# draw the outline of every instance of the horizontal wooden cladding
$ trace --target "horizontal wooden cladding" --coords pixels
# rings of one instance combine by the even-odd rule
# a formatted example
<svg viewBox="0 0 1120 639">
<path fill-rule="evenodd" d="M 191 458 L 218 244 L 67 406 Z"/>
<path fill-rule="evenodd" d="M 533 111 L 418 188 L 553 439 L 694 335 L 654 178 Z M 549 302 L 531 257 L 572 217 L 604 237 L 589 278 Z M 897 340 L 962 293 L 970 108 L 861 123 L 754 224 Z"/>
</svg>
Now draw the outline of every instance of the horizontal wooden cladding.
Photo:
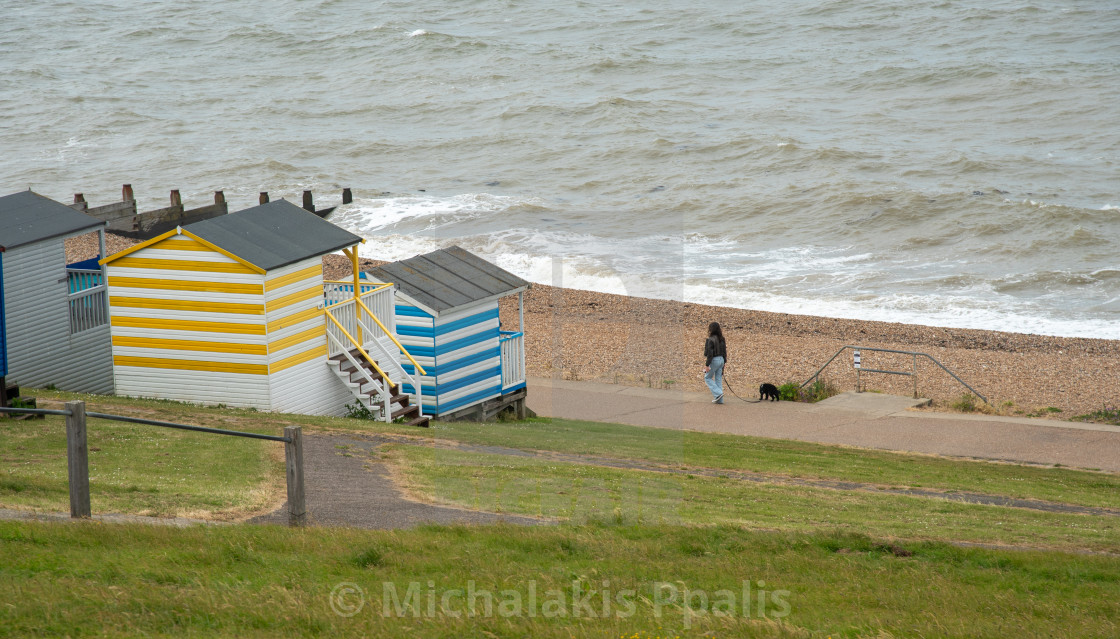
<svg viewBox="0 0 1120 639">
<path fill-rule="evenodd" d="M 272 312 L 300 302 L 322 297 L 322 287 L 317 285 L 315 287 L 304 289 L 279 298 L 267 301 L 265 305 L 266 311 Z"/>
<path fill-rule="evenodd" d="M 263 344 L 247 344 L 239 343 L 173 339 L 119 336 L 113 336 L 112 345 L 120 347 L 145 348 L 151 349 L 195 351 L 225 353 L 238 353 L 250 355 L 267 355 L 269 349 Z"/>
<path fill-rule="evenodd" d="M 278 331 L 284 328 L 293 326 L 302 322 L 318 317 L 323 317 L 323 310 L 318 308 L 312 308 L 302 311 L 296 312 L 280 318 L 267 322 L 267 331 L 270 333 Z"/>
<path fill-rule="evenodd" d="M 190 360 L 148 357 L 124 356 L 114 356 L 114 366 L 121 366 L 163 369 L 205 371 L 260 375 L 268 375 L 268 364 L 256 364 Z"/>
<path fill-rule="evenodd" d="M 313 278 L 322 274 L 322 263 L 299 270 L 289 274 L 269 279 L 265 283 L 265 291 L 271 291 L 276 290 L 300 281 Z"/>
<path fill-rule="evenodd" d="M 150 248 L 164 250 L 196 251 L 197 252 L 211 252 L 211 249 L 188 237 L 180 236 L 173 236 L 165 239 L 149 246 Z"/>
<path fill-rule="evenodd" d="M 264 293 L 264 285 L 260 284 L 233 283 L 213 281 L 187 280 L 172 280 L 152 278 L 109 276 L 108 283 L 110 287 L 168 290 L 260 295 Z"/>
<path fill-rule="evenodd" d="M 269 343 L 269 350 L 273 352 L 277 352 L 295 345 L 314 339 L 324 337 L 326 330 L 325 324 L 321 323 L 316 326 L 287 337 Z"/>
<path fill-rule="evenodd" d="M 322 345 L 277 361 L 270 365 L 270 370 L 273 374 L 297 365 L 320 358 L 325 359 L 327 356 L 327 349 L 326 345 Z"/>
<path fill-rule="evenodd" d="M 264 307 L 260 304 L 229 303 L 221 302 L 203 302 L 192 300 L 182 300 L 159 298 L 141 298 L 110 295 L 110 306 L 114 308 L 139 308 L 186 311 L 194 312 L 225 313 L 256 315 L 264 315 Z"/>
<path fill-rule="evenodd" d="M 113 316 L 110 320 L 111 326 L 163 330 L 179 330 L 239 334 L 266 335 L 266 326 L 262 323 L 243 323 L 188 320 L 160 318 L 153 318 L 118 316 Z"/>
<path fill-rule="evenodd" d="M 264 273 L 263 269 L 247 266 L 243 264 L 234 262 L 221 262 L 190 260 L 160 259 L 151 258 L 121 257 L 111 262 L 112 266 L 120 268 L 128 268 L 162 270 L 184 270 L 206 272 L 229 273 Z"/>
</svg>

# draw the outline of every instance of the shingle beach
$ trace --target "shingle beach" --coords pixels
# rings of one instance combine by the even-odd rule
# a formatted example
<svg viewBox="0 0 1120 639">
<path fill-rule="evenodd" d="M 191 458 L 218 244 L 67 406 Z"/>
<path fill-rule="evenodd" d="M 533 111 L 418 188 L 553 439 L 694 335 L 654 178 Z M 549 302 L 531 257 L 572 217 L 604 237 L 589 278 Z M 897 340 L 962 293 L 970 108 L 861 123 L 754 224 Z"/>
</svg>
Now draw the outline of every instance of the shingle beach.
<svg viewBox="0 0 1120 639">
<path fill-rule="evenodd" d="M 1120 341 L 1047 336 L 796 315 L 711 306 L 537 285 L 525 293 L 526 358 L 529 375 L 694 391 L 705 390 L 700 374 L 707 323 L 718 320 L 728 341 L 729 360 L 726 376 L 731 388 L 746 399 L 756 398 L 759 383 L 804 382 L 844 345 L 927 353 L 941 362 L 1008 415 L 1030 415 L 1067 419 L 1106 407 L 1120 406 Z M 926 358 L 918 358 L 918 395 L 934 399 L 934 409 L 947 409 L 969 391 Z M 912 377 L 865 373 L 862 377 L 865 390 L 907 395 L 913 394 Z M 850 352 L 842 353 L 821 375 L 840 390 L 854 390 L 857 381 Z M 862 367 L 909 372 L 914 364 L 912 356 L 862 351 Z M 68 241 L 68 261 L 97 255 L 95 234 Z M 348 279 L 350 264 L 342 255 L 325 256 L 326 279 Z M 516 295 L 501 302 L 501 325 L 508 330 L 518 326 Z M 135 241 L 107 233 L 107 250 L 111 254 L 133 245 Z M 363 259 L 363 269 L 381 263 Z"/>
</svg>

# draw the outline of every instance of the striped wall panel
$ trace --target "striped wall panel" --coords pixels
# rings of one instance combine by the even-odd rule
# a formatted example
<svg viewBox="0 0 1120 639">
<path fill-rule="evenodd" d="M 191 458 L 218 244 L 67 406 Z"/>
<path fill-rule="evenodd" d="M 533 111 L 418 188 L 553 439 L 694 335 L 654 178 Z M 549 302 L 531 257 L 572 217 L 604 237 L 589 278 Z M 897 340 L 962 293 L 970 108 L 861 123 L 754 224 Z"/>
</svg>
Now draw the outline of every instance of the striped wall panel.
<svg viewBox="0 0 1120 639">
<path fill-rule="evenodd" d="M 114 368 L 117 394 L 270 409 L 268 377 L 270 363 L 266 307 L 266 278 L 233 259 L 184 236 L 174 236 L 107 263 Z"/>
<path fill-rule="evenodd" d="M 265 282 L 265 299 L 270 367 L 269 381 L 272 410 L 302 414 L 342 416 L 346 414 L 346 404 L 355 401 L 350 391 L 328 367 L 325 318 L 319 307 L 323 300 L 322 260 L 316 257 L 268 272 Z"/>
<path fill-rule="evenodd" d="M 3 277 L 3 252 L 0 252 L 0 377 L 6 376 L 8 372 L 7 359 L 6 332 L 4 294 Z M 4 389 L 0 388 L 1 393 Z"/>
<path fill-rule="evenodd" d="M 9 381 L 28 387 L 42 387 L 52 384 L 67 391 L 107 394 L 113 392 L 113 375 L 108 326 L 100 326 L 74 335 L 70 334 L 66 261 L 63 238 L 54 238 L 11 249 L 4 254 L 4 286 L 8 371 Z"/>
<path fill-rule="evenodd" d="M 434 318 L 418 308 L 405 304 L 396 305 L 397 334 L 400 340 L 426 370 L 427 375 L 422 378 L 424 412 L 428 414 L 443 414 L 481 402 L 501 394 L 501 362 L 500 358 L 498 309 L 496 301 L 462 309 Z M 402 356 L 402 365 L 410 374 L 415 373 L 415 367 Z M 413 390 L 407 384 L 404 389 L 409 392 Z"/>
<path fill-rule="evenodd" d="M 325 363 L 325 358 L 317 358 L 269 375 L 271 402 L 271 411 L 316 415 L 343 416 L 347 414 L 346 405 L 356 401 L 350 391 Z"/>
</svg>

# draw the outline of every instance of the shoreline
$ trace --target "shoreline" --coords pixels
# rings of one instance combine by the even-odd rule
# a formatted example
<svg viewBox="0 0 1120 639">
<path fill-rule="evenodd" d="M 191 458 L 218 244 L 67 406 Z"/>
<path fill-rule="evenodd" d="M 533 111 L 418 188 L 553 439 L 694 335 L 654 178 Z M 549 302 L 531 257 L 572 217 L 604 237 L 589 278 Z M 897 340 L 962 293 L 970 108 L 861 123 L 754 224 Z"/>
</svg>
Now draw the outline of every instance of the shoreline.
<svg viewBox="0 0 1120 639">
<path fill-rule="evenodd" d="M 804 382 L 844 345 L 922 352 L 931 355 L 987 397 L 1002 414 L 1065 419 L 1120 404 L 1120 340 L 1052 336 L 788 314 L 628 296 L 535 284 L 524 294 L 527 375 L 704 392 L 700 371 L 703 365 L 702 349 L 708 322 L 719 321 L 728 340 L 729 360 L 725 374 L 731 388 L 746 399 L 756 398 L 759 383 Z M 918 359 L 918 394 L 934 400 L 933 410 L 945 410 L 969 391 L 927 359 Z M 863 373 L 864 390 L 911 396 L 914 384 L 910 376 Z M 842 391 L 855 390 L 856 378 L 850 354 L 841 354 L 820 376 Z M 863 368 L 910 371 L 912 356 L 863 352 Z M 348 279 L 349 261 L 339 254 L 323 258 L 325 279 Z M 515 295 L 500 302 L 501 325 L 508 330 L 517 326 L 517 300 Z M 68 242 L 68 260 L 90 257 L 89 242 Z M 137 242 L 107 233 L 107 249 L 111 254 Z M 383 263 L 369 258 L 360 259 L 363 270 Z"/>
<path fill-rule="evenodd" d="M 734 391 L 748 400 L 756 398 L 759 383 L 803 383 L 844 345 L 928 353 L 986 396 L 1001 414 L 1067 419 L 1109 406 L 1115 408 L 1120 397 L 1120 340 L 1044 336 L 972 329 L 951 329 L 908 324 L 839 319 L 712 306 L 535 285 L 525 295 L 527 366 L 529 375 L 705 392 L 700 373 L 703 364 L 702 349 L 709 321 L 719 321 L 728 340 L 729 360 L 725 375 Z M 933 410 L 947 410 L 969 391 L 925 358 L 918 358 L 918 394 L 934 400 Z M 912 377 L 866 373 L 862 374 L 863 389 L 907 396 L 914 394 Z M 843 391 L 856 389 L 856 376 L 850 352 L 838 356 L 820 376 Z M 911 355 L 862 352 L 864 368 L 909 371 L 914 366 Z M 502 326 L 517 325 L 516 299 L 502 301 Z"/>
</svg>

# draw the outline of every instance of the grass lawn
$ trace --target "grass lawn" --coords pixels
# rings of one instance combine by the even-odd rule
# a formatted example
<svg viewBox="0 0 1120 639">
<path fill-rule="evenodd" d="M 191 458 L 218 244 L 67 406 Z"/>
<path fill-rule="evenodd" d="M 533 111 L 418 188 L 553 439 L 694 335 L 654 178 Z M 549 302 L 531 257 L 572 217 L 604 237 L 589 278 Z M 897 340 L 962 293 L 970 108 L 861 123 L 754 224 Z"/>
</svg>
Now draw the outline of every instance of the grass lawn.
<svg viewBox="0 0 1120 639">
<path fill-rule="evenodd" d="M 1117 552 L 1120 548 L 1120 517 L 1053 513 L 885 494 L 745 482 L 734 479 L 625 470 L 532 459 L 395 445 L 386 455 L 400 468 L 398 475 L 414 493 L 433 501 L 474 509 L 557 518 L 575 523 L 601 518 L 615 523 L 732 524 L 750 528 L 808 532 L 824 528 L 894 538 L 961 541 L 994 544 L 1039 546 Z"/>
<path fill-rule="evenodd" d="M 448 423 L 435 422 L 428 430 L 361 420 L 261 413 L 247 410 L 206 408 L 174 402 L 77 395 L 56 391 L 36 391 L 35 396 L 49 400 L 85 399 L 95 411 L 143 416 L 173 422 L 281 434 L 285 425 L 301 425 L 306 432 L 325 431 L 404 434 L 409 436 L 535 450 L 636 459 L 674 467 L 699 467 L 757 472 L 788 476 L 872 483 L 887 486 L 905 486 L 1038 499 L 1088 506 L 1117 508 L 1120 491 L 1120 474 L 945 458 L 792 441 L 580 421 L 535 419 L 524 422 L 478 424 L 466 422 Z M 95 447 L 96 432 L 91 425 L 90 445 Z"/>
<path fill-rule="evenodd" d="M 732 526 L 604 525 L 545 527 L 429 527 L 406 531 L 371 531 L 238 525 L 181 529 L 146 525 L 58 524 L 0 521 L 0 582 L 0 636 L 54 635 L 283 637 L 288 636 L 453 637 L 895 637 L 1105 637 L 1120 634 L 1120 558 L 956 547 L 933 542 L 880 542 L 862 535 L 747 531 Z"/>
<path fill-rule="evenodd" d="M 1120 549 L 1120 517 L 1067 515 L 882 494 L 747 482 L 717 477 L 679 475 L 395 444 L 380 450 L 413 491 L 469 507 L 560 518 L 567 522 L 538 526 L 434 527 L 394 531 L 235 525 L 179 528 L 139 524 L 0 522 L 0 636 L 57 635 L 157 636 L 602 637 L 645 639 L 668 637 L 1099 637 L 1120 635 L 1120 557 L 1069 552 Z M 286 425 L 301 425 L 306 432 L 390 433 L 467 443 L 633 459 L 677 468 L 696 467 L 988 493 L 1115 508 L 1120 475 L 949 459 L 781 441 L 560 420 L 497 424 L 439 424 L 426 431 L 373 422 L 197 407 L 173 402 L 85 396 L 91 410 L 278 435 Z M 90 419 L 89 430 L 93 512 L 124 512 L 236 519 L 283 501 L 283 448 L 275 443 Z M 52 416 L 42 421 L 0 421 L 0 507 L 67 511 L 64 422 Z M 947 541 L 1048 546 L 1058 550 L 1034 551 L 956 547 Z M 41 400 L 76 398 L 70 394 L 44 390 Z"/>
<path fill-rule="evenodd" d="M 235 519 L 277 507 L 284 499 L 284 461 L 282 444 L 252 439 L 205 434 L 91 418 L 87 422 L 91 502 L 93 513 L 124 513 L 160 516 L 200 517 L 223 520 Z M 42 420 L 0 420 L 0 507 L 40 511 L 69 511 L 65 417 L 49 416 Z"/>
</svg>

